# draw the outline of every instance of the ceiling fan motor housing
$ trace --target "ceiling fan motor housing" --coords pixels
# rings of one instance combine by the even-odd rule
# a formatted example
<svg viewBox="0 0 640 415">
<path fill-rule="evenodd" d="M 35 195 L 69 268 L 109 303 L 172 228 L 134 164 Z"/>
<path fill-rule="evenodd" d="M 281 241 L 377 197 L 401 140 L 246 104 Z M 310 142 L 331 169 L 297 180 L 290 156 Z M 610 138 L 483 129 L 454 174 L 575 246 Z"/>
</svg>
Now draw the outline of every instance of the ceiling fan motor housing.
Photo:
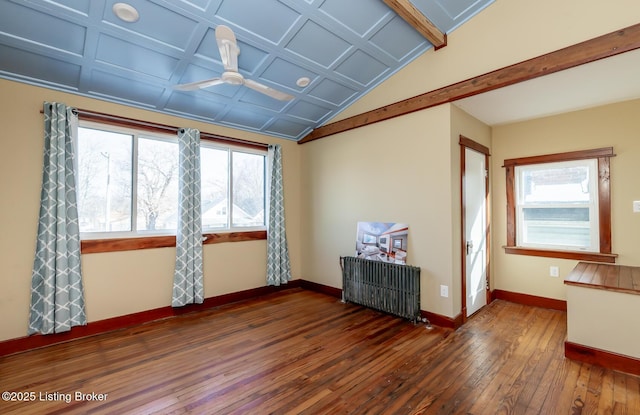
<svg viewBox="0 0 640 415">
<path fill-rule="evenodd" d="M 227 71 L 222 74 L 221 78 L 225 83 L 233 85 L 241 85 L 244 83 L 244 79 L 242 75 L 237 72 Z"/>
</svg>

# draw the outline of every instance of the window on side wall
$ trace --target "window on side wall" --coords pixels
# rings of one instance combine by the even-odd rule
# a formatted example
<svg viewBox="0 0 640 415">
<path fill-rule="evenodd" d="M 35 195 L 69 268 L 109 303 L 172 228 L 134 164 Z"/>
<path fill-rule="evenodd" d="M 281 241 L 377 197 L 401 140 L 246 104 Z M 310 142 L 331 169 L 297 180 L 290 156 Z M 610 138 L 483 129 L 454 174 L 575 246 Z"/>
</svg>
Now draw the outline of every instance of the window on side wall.
<svg viewBox="0 0 640 415">
<path fill-rule="evenodd" d="M 176 234 L 178 218 L 178 146 L 175 135 L 152 134 L 148 132 L 86 122 L 82 122 L 79 129 L 78 146 L 78 197 L 80 228 L 82 239 L 120 238 Z M 204 233 L 215 232 L 264 230 L 266 151 L 240 148 L 203 141 L 201 145 L 201 161 L 202 217 Z"/>
<path fill-rule="evenodd" d="M 505 160 L 507 187 L 507 245 L 505 249 L 506 253 L 607 262 L 615 262 L 616 255 L 611 253 L 610 182 L 610 157 L 614 156 L 612 148 L 599 149 Z"/>
</svg>

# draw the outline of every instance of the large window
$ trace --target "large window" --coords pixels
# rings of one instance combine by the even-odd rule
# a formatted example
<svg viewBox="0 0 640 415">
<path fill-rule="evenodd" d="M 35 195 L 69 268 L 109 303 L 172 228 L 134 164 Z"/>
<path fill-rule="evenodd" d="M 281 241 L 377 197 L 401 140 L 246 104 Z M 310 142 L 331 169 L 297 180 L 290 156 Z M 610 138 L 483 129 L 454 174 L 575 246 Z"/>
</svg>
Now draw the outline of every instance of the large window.
<svg viewBox="0 0 640 415">
<path fill-rule="evenodd" d="M 609 159 L 614 155 L 611 148 L 600 149 L 505 160 L 507 178 L 507 253 L 553 257 L 615 262 L 615 255 L 611 253 L 609 174 Z"/>
<path fill-rule="evenodd" d="M 178 220 L 178 147 L 176 137 L 90 123 L 82 123 L 79 129 L 78 150 L 78 194 L 80 229 L 83 238 L 117 238 L 139 236 L 175 234 Z M 202 216 L 204 232 L 264 229 L 265 191 L 265 151 L 231 147 L 203 141 L 201 145 Z"/>
</svg>

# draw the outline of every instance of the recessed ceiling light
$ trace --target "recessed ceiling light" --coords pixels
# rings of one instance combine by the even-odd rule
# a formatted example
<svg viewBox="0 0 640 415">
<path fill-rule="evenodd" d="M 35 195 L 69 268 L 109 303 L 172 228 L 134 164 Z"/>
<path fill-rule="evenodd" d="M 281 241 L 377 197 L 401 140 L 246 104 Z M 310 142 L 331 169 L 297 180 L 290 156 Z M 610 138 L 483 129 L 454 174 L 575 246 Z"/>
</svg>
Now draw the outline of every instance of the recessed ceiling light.
<svg viewBox="0 0 640 415">
<path fill-rule="evenodd" d="M 112 8 L 115 15 L 120 19 L 126 22 L 131 23 L 138 21 L 139 17 L 139 13 L 134 7 L 129 4 L 125 3 L 115 3 Z"/>
<path fill-rule="evenodd" d="M 310 81 L 311 80 L 307 77 L 300 77 L 296 82 L 296 84 L 300 87 L 305 87 L 309 85 Z"/>
</svg>

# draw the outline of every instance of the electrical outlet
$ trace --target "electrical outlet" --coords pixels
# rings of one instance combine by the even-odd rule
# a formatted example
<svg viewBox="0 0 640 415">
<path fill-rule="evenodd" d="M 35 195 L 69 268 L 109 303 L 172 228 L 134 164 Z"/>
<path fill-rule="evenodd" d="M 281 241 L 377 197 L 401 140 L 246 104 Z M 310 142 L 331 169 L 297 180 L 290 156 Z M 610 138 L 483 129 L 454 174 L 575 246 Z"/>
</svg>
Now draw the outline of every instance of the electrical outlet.
<svg viewBox="0 0 640 415">
<path fill-rule="evenodd" d="M 448 286 L 444 285 L 441 285 L 440 288 L 440 293 L 441 297 L 443 297 L 447 298 L 449 296 L 448 293 Z"/>
<path fill-rule="evenodd" d="M 640 213 L 640 201 L 633 201 L 633 212 L 636 213 Z"/>
<path fill-rule="evenodd" d="M 549 275 L 552 277 L 558 277 L 559 275 L 559 268 L 556 266 L 550 266 L 550 268 Z"/>
</svg>

